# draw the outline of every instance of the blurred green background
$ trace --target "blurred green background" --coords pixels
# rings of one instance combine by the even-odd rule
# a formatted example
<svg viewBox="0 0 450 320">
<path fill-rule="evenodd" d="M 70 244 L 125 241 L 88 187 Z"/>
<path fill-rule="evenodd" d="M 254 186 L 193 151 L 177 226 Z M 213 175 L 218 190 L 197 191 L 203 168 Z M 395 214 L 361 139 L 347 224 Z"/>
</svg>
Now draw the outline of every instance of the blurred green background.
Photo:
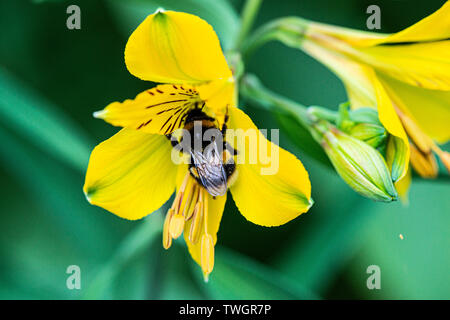
<svg viewBox="0 0 450 320">
<path fill-rule="evenodd" d="M 92 117 L 92 112 L 101 109 L 110 102 L 130 98 L 153 84 L 138 80 L 126 71 L 122 53 L 128 36 L 144 17 L 159 7 L 195 13 L 213 25 L 225 47 L 229 46 L 238 29 L 242 1 L 213 0 L 51 1 L 26 1 L 6 0 L 0 2 L 0 191 L 0 299 L 309 299 L 313 298 L 370 299 L 450 299 L 450 293 L 450 215 L 449 180 L 430 181 L 415 180 L 411 189 L 409 205 L 374 203 L 355 194 L 333 171 L 317 162 L 282 134 L 280 144 L 295 153 L 309 170 L 315 204 L 309 212 L 280 228 L 265 228 L 251 224 L 240 215 L 230 196 L 218 236 L 215 269 L 208 284 L 204 283 L 199 268 L 191 260 L 181 238 L 168 252 L 162 248 L 160 231 L 163 212 L 156 212 L 144 220 L 129 222 L 88 204 L 81 192 L 89 154 L 95 145 L 113 135 L 118 129 Z M 258 76 L 266 86 L 279 93 L 306 105 L 321 105 L 333 108 L 346 99 L 344 87 L 326 68 L 300 52 L 271 42 L 257 52 L 246 67 Z M 445 1 L 282 0 L 264 0 L 255 25 L 286 15 L 300 15 L 306 18 L 361 29 L 365 29 L 367 5 L 377 4 L 382 8 L 382 32 L 395 32 L 419 20 L 439 8 Z M 278 128 L 272 116 L 248 105 L 246 109 L 260 128 Z M 77 264 L 81 269 L 81 290 L 69 290 L 66 286 L 66 267 Z M 81 7 L 81 30 L 68 30 L 66 9 L 71 3 Z M 381 267 L 381 290 L 367 290 L 367 267 L 373 264 Z"/>
</svg>

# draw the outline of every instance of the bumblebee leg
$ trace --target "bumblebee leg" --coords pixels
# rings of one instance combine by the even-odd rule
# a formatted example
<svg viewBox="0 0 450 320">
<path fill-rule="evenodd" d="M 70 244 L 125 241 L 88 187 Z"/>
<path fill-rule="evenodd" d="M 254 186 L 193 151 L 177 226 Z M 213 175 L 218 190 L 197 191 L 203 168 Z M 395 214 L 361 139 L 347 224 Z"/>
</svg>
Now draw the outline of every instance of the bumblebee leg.
<svg viewBox="0 0 450 320">
<path fill-rule="evenodd" d="M 234 156 L 238 155 L 238 151 L 229 144 L 228 142 L 224 141 L 224 150 L 226 150 L 233 156 Z"/>
<path fill-rule="evenodd" d="M 171 143 L 172 147 L 178 151 L 182 152 L 182 147 L 180 142 L 178 142 L 175 138 L 174 140 L 171 134 L 167 134 L 166 136 L 169 140 Z"/>
<path fill-rule="evenodd" d="M 222 127 L 221 133 L 223 134 L 221 135 L 225 135 L 226 133 L 227 127 L 227 123 L 229 119 L 228 110 L 228 106 L 227 104 L 226 111 L 224 118 L 224 123 Z"/>
</svg>

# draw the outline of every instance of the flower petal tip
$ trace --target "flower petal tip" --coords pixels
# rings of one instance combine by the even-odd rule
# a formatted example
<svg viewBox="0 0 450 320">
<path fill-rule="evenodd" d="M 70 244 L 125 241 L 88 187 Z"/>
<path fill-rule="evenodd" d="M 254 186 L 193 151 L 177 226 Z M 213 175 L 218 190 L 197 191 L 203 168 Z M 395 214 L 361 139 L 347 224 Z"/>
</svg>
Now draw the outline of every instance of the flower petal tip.
<svg viewBox="0 0 450 320">
<path fill-rule="evenodd" d="M 96 118 L 100 119 L 104 119 L 107 112 L 106 110 L 102 110 L 94 112 L 93 113 L 93 117 Z"/>
<path fill-rule="evenodd" d="M 97 191 L 99 189 L 95 186 L 89 186 L 85 185 L 83 188 L 83 193 L 87 201 L 91 204 L 93 204 L 93 197 Z"/>
<path fill-rule="evenodd" d="M 86 199 L 89 203 L 93 203 L 91 201 L 90 195 L 89 197 L 89 192 L 88 192 L 85 190 L 83 190 L 84 195 Z"/>
<path fill-rule="evenodd" d="M 154 14 L 158 14 L 163 13 L 166 11 L 163 7 L 159 7 L 155 10 Z"/>
<path fill-rule="evenodd" d="M 398 200 L 398 196 L 397 192 L 389 192 L 391 193 L 386 193 L 384 197 L 382 198 L 380 198 L 374 199 L 379 202 L 384 202 L 388 203 L 393 202 Z"/>
</svg>

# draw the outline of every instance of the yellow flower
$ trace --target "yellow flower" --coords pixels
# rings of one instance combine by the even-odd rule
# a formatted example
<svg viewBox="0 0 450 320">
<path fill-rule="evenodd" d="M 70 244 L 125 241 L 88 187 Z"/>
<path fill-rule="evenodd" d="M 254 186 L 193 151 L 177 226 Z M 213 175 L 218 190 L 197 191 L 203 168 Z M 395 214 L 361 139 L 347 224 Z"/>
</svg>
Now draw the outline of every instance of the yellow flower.
<svg viewBox="0 0 450 320">
<path fill-rule="evenodd" d="M 226 190 L 230 189 L 234 201 L 242 214 L 251 222 L 265 226 L 277 226 L 288 222 L 307 210 L 312 204 L 310 183 L 306 170 L 296 157 L 267 140 L 244 112 L 235 107 L 233 100 L 234 80 L 220 47 L 218 39 L 211 26 L 196 16 L 179 12 L 165 11 L 149 15 L 129 38 L 125 51 L 125 61 L 129 71 L 142 79 L 166 83 L 141 93 L 135 99 L 112 103 L 95 115 L 114 125 L 125 127 L 114 136 L 98 145 L 91 154 L 84 187 L 85 194 L 90 203 L 104 208 L 125 219 L 139 219 L 158 209 L 176 192 L 175 198 L 166 216 L 163 229 L 163 247 L 170 248 L 173 239 L 179 237 L 184 231 L 184 237 L 192 257 L 201 267 L 206 278 L 211 273 L 214 263 L 214 247 L 227 196 Z M 218 154 L 214 150 L 209 154 L 216 162 L 202 162 L 199 166 L 196 161 L 203 161 L 202 155 L 191 150 L 187 153 L 179 148 L 185 141 L 177 129 L 194 130 L 198 120 L 203 128 L 214 129 L 222 134 L 225 148 Z M 270 150 L 270 160 L 277 162 L 278 170 L 267 174 L 272 164 L 262 157 L 247 160 L 265 150 Z M 191 160 L 191 164 L 177 163 L 172 159 L 174 155 Z M 208 174 L 217 180 L 208 180 Z"/>
<path fill-rule="evenodd" d="M 117 126 L 138 128 L 146 133 L 167 134 L 181 127 L 178 115 L 179 108 L 187 109 L 201 102 L 206 102 L 206 110 L 213 115 L 222 126 L 226 106 L 232 103 L 234 92 L 234 81 L 232 73 L 222 53 L 219 41 L 213 29 L 208 23 L 196 16 L 180 12 L 166 11 L 159 11 L 148 16 L 131 35 L 126 45 L 125 52 L 125 62 L 130 73 L 143 80 L 172 84 L 158 86 L 153 90 L 146 91 L 137 96 L 135 100 L 122 103 L 116 102 L 112 103 L 102 111 L 95 113 L 95 116 Z"/>
<path fill-rule="evenodd" d="M 436 152 L 448 167 L 448 154 L 439 149 L 436 143 L 444 143 L 450 139 L 450 5 L 448 1 L 436 12 L 403 31 L 390 35 L 376 34 L 311 22 L 307 23 L 299 46 L 306 52 L 327 66 L 343 81 L 353 108 L 376 106 L 380 120 L 390 134 L 398 138 L 396 145 L 404 149 L 404 162 L 399 172 L 392 174 L 395 182 L 404 178 L 408 182 L 408 160 L 419 174 L 425 177 L 433 177 L 437 175 L 437 165 L 432 151 Z"/>
</svg>

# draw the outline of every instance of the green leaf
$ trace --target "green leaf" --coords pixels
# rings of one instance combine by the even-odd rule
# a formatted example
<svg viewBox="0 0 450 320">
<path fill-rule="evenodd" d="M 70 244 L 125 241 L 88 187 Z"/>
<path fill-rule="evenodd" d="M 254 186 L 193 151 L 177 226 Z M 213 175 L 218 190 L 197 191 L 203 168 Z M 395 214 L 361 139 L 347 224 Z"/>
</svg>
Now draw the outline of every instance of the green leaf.
<svg viewBox="0 0 450 320">
<path fill-rule="evenodd" d="M 317 299 L 318 297 L 300 284 L 295 280 L 286 277 L 280 273 L 268 267 L 249 258 L 223 247 L 218 247 L 216 251 L 215 266 L 208 283 L 204 283 L 203 277 L 197 264 L 195 267 L 195 273 L 200 284 L 212 299 L 274 299 Z"/>
<path fill-rule="evenodd" d="M 76 237 L 78 232 L 81 232 L 84 236 L 75 243 L 85 249 L 90 248 L 94 249 L 99 248 L 95 242 L 98 238 L 91 237 L 96 234 L 101 235 L 106 235 L 101 228 L 94 230 L 82 220 L 91 217 L 96 222 L 96 217 L 91 214 L 98 209 L 92 206 L 86 201 L 82 191 L 82 184 L 83 180 L 65 167 L 58 166 L 57 162 L 38 152 L 30 146 L 22 143 L 15 137 L 0 127 L 0 162 L 3 168 L 7 168 L 9 174 L 13 176 L 18 183 L 22 184 L 27 194 L 33 196 L 46 211 L 48 216 L 52 217 L 54 225 L 62 229 L 68 235 Z"/>
<path fill-rule="evenodd" d="M 191 266 L 194 264 L 182 237 L 173 242 L 173 243 L 169 250 L 164 250 L 158 258 L 160 262 L 160 266 L 154 275 L 153 288 L 153 293 L 151 298 L 164 300 L 185 299 L 194 300 L 201 299 L 203 300 L 209 298 L 205 294 L 193 275 Z M 199 272 L 198 265 L 195 271 Z"/>
<path fill-rule="evenodd" d="M 300 282 L 306 287 L 324 295 L 324 291 L 337 275 L 339 270 L 355 252 L 355 246 L 361 245 L 356 235 L 373 215 L 360 209 L 359 205 L 367 200 L 363 199 L 353 191 L 335 174 L 330 174 L 330 170 L 313 163 L 307 168 L 312 177 L 313 188 L 312 189 L 315 205 L 303 218 L 303 222 L 298 225 L 295 235 L 290 242 L 286 243 L 275 262 L 278 269 L 284 273 Z M 387 206 L 384 204 L 372 203 L 376 206 Z"/>
<path fill-rule="evenodd" d="M 39 94 L 1 67 L 0 68 L 0 97 L 2 97 L 0 104 L 0 122 L 5 126 L 24 136 L 37 146 L 72 166 L 78 170 L 85 170 L 89 156 L 91 143 L 80 127 L 55 106 Z"/>
<path fill-rule="evenodd" d="M 117 21 L 124 34 L 128 37 L 132 32 L 148 15 L 153 13 L 159 8 L 163 8 L 166 10 L 180 11 L 197 15 L 211 24 L 218 35 L 224 49 L 229 49 L 232 45 L 238 31 L 239 23 L 238 16 L 227 0 L 216 0 L 212 1 L 206 0 L 133 0 L 124 1 L 110 0 L 108 2 Z"/>
<path fill-rule="evenodd" d="M 85 200 L 82 190 L 82 177 L 59 162 L 42 153 L 36 148 L 0 127 L 0 167 L 9 174 L 2 177 L 2 193 L 5 201 L 2 205 L 2 215 L 0 221 L 0 260 L 9 262 L 2 266 L 1 276 L 20 290 L 23 290 L 24 297 L 37 296 L 44 298 L 75 298 L 79 292 L 68 290 L 65 285 L 66 278 L 65 269 L 72 264 L 79 265 L 89 278 L 89 270 L 106 256 L 114 242 L 114 236 L 121 230 L 117 220 L 114 224 L 114 230 L 110 218 Z"/>
<path fill-rule="evenodd" d="M 90 284 L 83 296 L 84 299 L 99 299 L 112 298 L 110 294 L 117 277 L 124 268 L 134 258 L 145 252 L 145 257 L 149 256 L 156 257 L 155 251 L 151 254 L 145 251 L 160 238 L 161 240 L 161 229 L 163 222 L 161 218 L 161 210 L 158 210 L 143 220 L 123 241 L 118 248 L 116 252 L 109 261 L 101 267 L 96 276 Z M 147 269 L 140 271 L 151 272 L 147 264 Z M 131 273 L 131 278 L 135 277 L 135 273 Z M 143 276 L 142 272 L 137 275 Z M 129 294 L 124 296 L 130 298 Z"/>
<path fill-rule="evenodd" d="M 448 299 L 450 292 L 449 270 L 450 260 L 450 239 L 448 231 L 450 223 L 450 203 L 447 198 L 450 193 L 450 184 L 423 180 L 413 182 L 410 192 L 410 202 L 408 206 L 396 205 L 387 207 L 374 207 L 367 204 L 360 209 L 375 217 L 367 227 L 361 230 L 361 234 L 356 237 L 364 244 L 357 259 L 352 263 L 349 270 L 353 276 L 352 286 L 360 293 L 370 298 L 389 299 Z M 369 276 L 366 272 L 368 265 L 379 265 L 381 272 L 381 290 L 367 290 L 366 281 Z"/>
</svg>

